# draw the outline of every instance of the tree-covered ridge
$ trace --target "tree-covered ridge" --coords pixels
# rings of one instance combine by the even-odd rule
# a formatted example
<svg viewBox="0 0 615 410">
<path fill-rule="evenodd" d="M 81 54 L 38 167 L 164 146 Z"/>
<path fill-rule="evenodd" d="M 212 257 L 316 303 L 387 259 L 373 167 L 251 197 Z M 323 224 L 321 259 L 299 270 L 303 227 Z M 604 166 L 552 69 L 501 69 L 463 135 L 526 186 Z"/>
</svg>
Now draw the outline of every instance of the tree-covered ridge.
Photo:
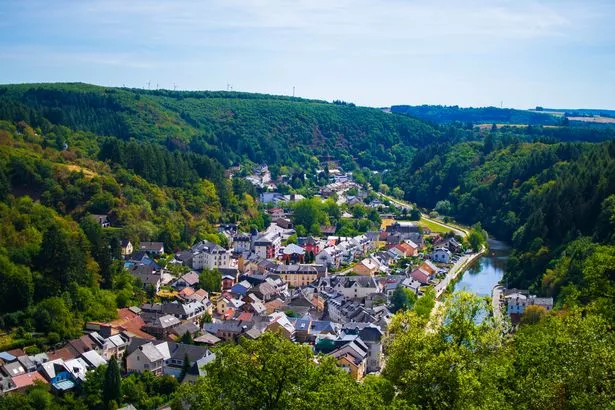
<svg viewBox="0 0 615 410">
<path fill-rule="evenodd" d="M 408 197 L 423 206 L 444 209 L 449 215 L 469 224 L 480 222 L 492 235 L 512 242 L 517 252 L 511 259 L 507 279 L 510 286 L 529 287 L 550 294 L 559 294 L 563 286 L 571 283 L 584 289 L 591 285 L 584 280 L 575 279 L 560 268 L 558 275 L 553 273 L 560 255 L 566 245 L 584 236 L 598 243 L 614 244 L 612 233 L 615 228 L 613 205 L 615 190 L 615 142 L 590 143 L 560 143 L 522 142 L 505 133 L 491 131 L 482 142 L 470 142 L 451 145 L 432 146 L 418 152 L 411 164 L 391 174 L 392 184 L 399 184 Z M 574 258 L 584 259 L 585 253 L 575 253 Z M 605 274 L 610 283 L 614 279 Z M 592 298 L 582 297 L 586 303 Z"/>
<path fill-rule="evenodd" d="M 258 163 L 266 161 L 272 165 L 307 164 L 311 156 L 331 156 L 348 165 L 357 164 L 375 169 L 383 169 L 408 159 L 412 150 L 440 137 L 441 131 L 420 121 L 407 117 L 387 114 L 377 109 L 359 107 L 349 104 L 331 104 L 320 101 L 244 93 L 214 92 L 177 92 L 162 90 L 153 91 L 99 87 L 85 84 L 36 84 L 0 87 L 0 119 L 23 121 L 46 130 L 51 124 L 60 124 L 71 128 L 124 139 L 132 138 L 168 144 L 178 149 L 205 154 L 228 166 L 248 160 Z"/>
<path fill-rule="evenodd" d="M 478 124 L 490 124 L 494 123 L 515 124 L 538 125 L 561 125 L 563 119 L 550 114 L 516 109 L 505 109 L 494 107 L 466 108 L 455 106 L 427 105 L 416 106 L 402 105 L 391 106 L 391 111 L 394 113 L 406 114 L 433 123 L 440 124 L 456 122 Z"/>
</svg>

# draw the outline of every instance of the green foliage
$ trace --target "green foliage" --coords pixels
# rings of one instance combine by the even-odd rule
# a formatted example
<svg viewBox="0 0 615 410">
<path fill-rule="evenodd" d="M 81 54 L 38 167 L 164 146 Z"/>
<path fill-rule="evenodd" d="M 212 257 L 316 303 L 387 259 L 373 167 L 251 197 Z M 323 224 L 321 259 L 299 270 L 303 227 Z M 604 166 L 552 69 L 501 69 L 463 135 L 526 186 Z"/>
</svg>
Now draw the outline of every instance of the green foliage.
<svg viewBox="0 0 615 410">
<path fill-rule="evenodd" d="M 486 231 L 482 229 L 480 223 L 476 223 L 478 224 L 473 225 L 471 229 L 465 239 L 469 247 L 475 252 L 479 251 L 482 247 L 487 245 L 487 235 Z"/>
<path fill-rule="evenodd" d="M 430 288 L 420 297 L 418 299 L 414 305 L 414 312 L 420 317 L 425 319 L 429 318 L 434 307 L 436 302 L 436 295 L 434 289 Z"/>
<path fill-rule="evenodd" d="M 369 383 L 365 386 L 354 382 L 347 374 L 337 367 L 331 357 L 322 357 L 316 362 L 309 346 L 295 344 L 274 333 L 267 332 L 257 340 L 243 339 L 238 345 L 224 345 L 217 351 L 215 361 L 205 366 L 206 377 L 198 379 L 194 385 L 182 385 L 172 408 L 180 408 L 184 405 L 195 408 L 224 409 L 228 408 L 243 409 L 265 408 L 270 409 L 284 408 L 293 409 L 343 408 L 363 409 L 368 401 L 371 408 L 383 408 L 383 398 L 376 394 L 377 390 L 387 388 L 379 383 Z"/>
<path fill-rule="evenodd" d="M 402 286 L 398 286 L 393 293 L 391 300 L 392 307 L 391 311 L 394 313 L 400 310 L 405 309 L 411 309 L 414 305 L 417 299 L 415 293 L 408 289 Z"/>
<path fill-rule="evenodd" d="M 216 269 L 204 269 L 199 276 L 199 287 L 205 290 L 209 293 L 221 292 L 221 286 L 222 276 L 220 272 Z"/>
<path fill-rule="evenodd" d="M 374 169 L 385 169 L 408 160 L 412 152 L 408 147 L 422 145 L 425 141 L 440 137 L 439 130 L 420 121 L 404 116 L 386 114 L 377 109 L 258 94 L 215 92 L 174 92 L 163 90 L 150 91 L 108 88 L 81 84 L 41 84 L 35 85 L 3 86 L 0 94 L 0 118 L 15 121 L 24 120 L 47 133 L 56 124 L 101 135 L 111 135 L 124 140 L 131 138 L 163 144 L 171 151 L 190 151 L 214 158 L 225 166 L 245 162 L 261 163 L 309 166 L 312 158 L 327 155 L 341 159 L 343 167 L 351 170 L 356 164 Z M 121 158 L 122 152 L 115 149 L 109 151 L 116 160 Z"/>
<path fill-rule="evenodd" d="M 461 108 L 457 106 L 450 106 L 428 105 L 414 106 L 400 105 L 391 107 L 391 111 L 395 113 L 402 113 L 434 123 L 451 123 L 456 122 L 474 124 L 487 124 L 496 123 L 558 125 L 562 121 L 557 117 L 549 114 L 532 112 L 526 110 L 506 109 L 502 109 L 494 107 L 472 108 Z"/>
<path fill-rule="evenodd" d="M 107 366 L 102 385 L 102 399 L 104 403 L 108 405 L 113 401 L 117 404 L 121 403 L 121 385 L 120 370 L 115 357 L 111 357 Z"/>
</svg>

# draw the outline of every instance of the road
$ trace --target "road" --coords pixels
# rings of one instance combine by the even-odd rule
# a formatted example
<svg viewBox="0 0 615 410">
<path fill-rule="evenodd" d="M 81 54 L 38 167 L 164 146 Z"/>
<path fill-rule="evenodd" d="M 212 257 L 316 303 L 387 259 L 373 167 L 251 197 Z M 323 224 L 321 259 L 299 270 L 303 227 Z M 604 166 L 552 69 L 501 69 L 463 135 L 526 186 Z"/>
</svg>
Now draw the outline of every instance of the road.
<svg viewBox="0 0 615 410">
<path fill-rule="evenodd" d="M 441 222 L 441 221 L 430 218 L 428 215 L 421 213 L 421 218 L 429 222 L 443 227 L 454 232 L 458 235 L 465 238 L 468 234 L 468 230 L 458 225 L 454 225 Z M 380 196 L 396 204 L 403 209 L 404 208 L 411 210 L 413 206 L 405 201 L 396 199 L 387 195 L 380 193 L 376 193 Z"/>
</svg>

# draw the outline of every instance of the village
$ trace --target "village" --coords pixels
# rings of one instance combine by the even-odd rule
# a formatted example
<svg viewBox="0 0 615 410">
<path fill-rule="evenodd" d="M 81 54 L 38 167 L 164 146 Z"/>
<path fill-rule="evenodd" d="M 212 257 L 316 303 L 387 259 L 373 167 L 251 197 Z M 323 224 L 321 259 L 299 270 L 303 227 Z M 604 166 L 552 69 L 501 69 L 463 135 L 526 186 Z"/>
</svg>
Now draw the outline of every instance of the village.
<svg viewBox="0 0 615 410">
<path fill-rule="evenodd" d="M 198 241 L 191 248 L 178 251 L 167 250 L 162 242 L 121 242 L 124 268 L 132 274 L 151 298 L 147 304 L 119 309 L 116 321 L 87 323 L 82 336 L 47 352 L 29 355 L 19 348 L 0 353 L 2 375 L 0 382 L 2 392 L 23 390 L 35 383 L 47 383 L 58 393 L 72 390 L 85 380 L 88 371 L 105 364 L 113 358 L 120 362 L 123 374 L 149 372 L 174 376 L 184 383 L 204 375 L 203 366 L 215 359 L 215 348 L 221 344 L 239 342 L 241 338 L 257 339 L 266 331 L 276 332 L 292 342 L 312 345 L 314 354 L 329 355 L 356 380 L 381 372 L 384 361 L 384 343 L 392 316 L 399 308 L 393 299 L 396 292 L 410 293 L 416 297 L 440 298 L 469 264 L 481 255 L 481 251 L 470 249 L 459 231 L 435 232 L 416 221 L 403 220 L 410 207 L 393 201 L 385 206 L 382 198 L 368 198 L 347 172 L 330 172 L 330 183 L 319 190 L 321 199 L 332 197 L 344 208 L 343 218 L 353 218 L 346 206 L 357 204 L 378 211 L 382 222 L 379 228 L 352 236 L 337 235 L 335 226 L 319 226 L 320 235 L 298 235 L 291 204 L 304 199 L 301 195 L 277 193 L 265 166 L 248 179 L 264 190 L 259 199 L 271 221 L 262 232 L 245 232 L 235 223 L 219 224 L 217 233 L 226 239 L 227 247 L 205 240 Z M 493 315 L 499 318 L 506 312 L 514 323 L 529 305 L 539 305 L 552 310 L 552 298 L 537 298 L 525 291 L 494 288 Z M 109 222 L 100 215 L 96 220 L 103 226 Z M 390 207 L 396 207 L 404 213 L 391 214 Z"/>
</svg>

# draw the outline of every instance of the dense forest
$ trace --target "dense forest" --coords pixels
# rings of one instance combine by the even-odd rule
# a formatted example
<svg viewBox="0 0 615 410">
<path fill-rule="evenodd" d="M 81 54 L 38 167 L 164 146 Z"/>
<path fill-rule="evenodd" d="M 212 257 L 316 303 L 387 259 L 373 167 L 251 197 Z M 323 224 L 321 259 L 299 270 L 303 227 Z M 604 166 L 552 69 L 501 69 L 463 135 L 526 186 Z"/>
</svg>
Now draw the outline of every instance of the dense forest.
<svg viewBox="0 0 615 410">
<path fill-rule="evenodd" d="M 399 114 L 406 114 L 410 116 L 418 118 L 431 123 L 440 124 L 457 122 L 475 124 L 490 124 L 494 123 L 503 124 L 549 125 L 561 125 L 562 119 L 547 113 L 534 112 L 525 110 L 509 109 L 505 109 L 493 107 L 473 108 L 474 107 L 466 108 L 455 106 L 425 105 L 417 106 L 401 105 L 391 106 L 391 112 Z"/>
<path fill-rule="evenodd" d="M 481 141 L 434 145 L 417 152 L 411 163 L 392 172 L 390 184 L 399 184 L 408 199 L 469 224 L 480 222 L 492 235 L 511 242 L 515 249 L 506 278 L 508 285 L 526 288 L 549 295 L 561 296 L 560 303 L 585 303 L 612 299 L 613 280 L 611 258 L 615 249 L 615 207 L 615 141 L 596 143 L 526 142 L 505 130 L 494 129 Z M 606 265 L 597 270 L 593 264 L 602 257 Z"/>
<path fill-rule="evenodd" d="M 79 334 L 86 320 L 106 320 L 115 317 L 116 308 L 143 302 L 147 296 L 119 262 L 120 240 L 128 239 L 137 244 L 141 241 L 159 240 L 170 250 L 189 246 L 199 239 L 220 240 L 214 225 L 221 221 L 237 221 L 258 229 L 264 227 L 263 214 L 256 208 L 254 187 L 239 180 L 232 182 L 224 178 L 223 170 L 218 163 L 200 154 L 171 152 L 159 145 L 137 141 L 123 142 L 114 138 L 97 139 L 93 134 L 72 131 L 62 126 L 51 125 L 44 136 L 24 122 L 12 123 L 0 120 L 0 274 L 1 280 L 0 327 L 12 332 L 2 340 L 4 346 L 28 346 L 41 348 Z M 114 227 L 103 229 L 90 215 L 106 214 Z"/>
<path fill-rule="evenodd" d="M 63 125 L 75 130 L 88 131 L 98 135 L 162 143 L 172 149 L 204 154 L 219 161 L 224 167 L 249 161 L 257 163 L 267 162 L 271 165 L 309 164 L 313 156 L 330 156 L 342 162 L 347 169 L 356 164 L 374 169 L 384 169 L 410 158 L 412 149 L 440 137 L 441 131 L 422 122 L 408 117 L 386 114 L 377 109 L 357 107 L 352 105 L 265 95 L 229 92 L 180 92 L 109 88 L 80 84 L 39 84 L 0 86 L 0 118 L 15 121 L 23 121 L 46 132 L 50 125 Z"/>
</svg>

